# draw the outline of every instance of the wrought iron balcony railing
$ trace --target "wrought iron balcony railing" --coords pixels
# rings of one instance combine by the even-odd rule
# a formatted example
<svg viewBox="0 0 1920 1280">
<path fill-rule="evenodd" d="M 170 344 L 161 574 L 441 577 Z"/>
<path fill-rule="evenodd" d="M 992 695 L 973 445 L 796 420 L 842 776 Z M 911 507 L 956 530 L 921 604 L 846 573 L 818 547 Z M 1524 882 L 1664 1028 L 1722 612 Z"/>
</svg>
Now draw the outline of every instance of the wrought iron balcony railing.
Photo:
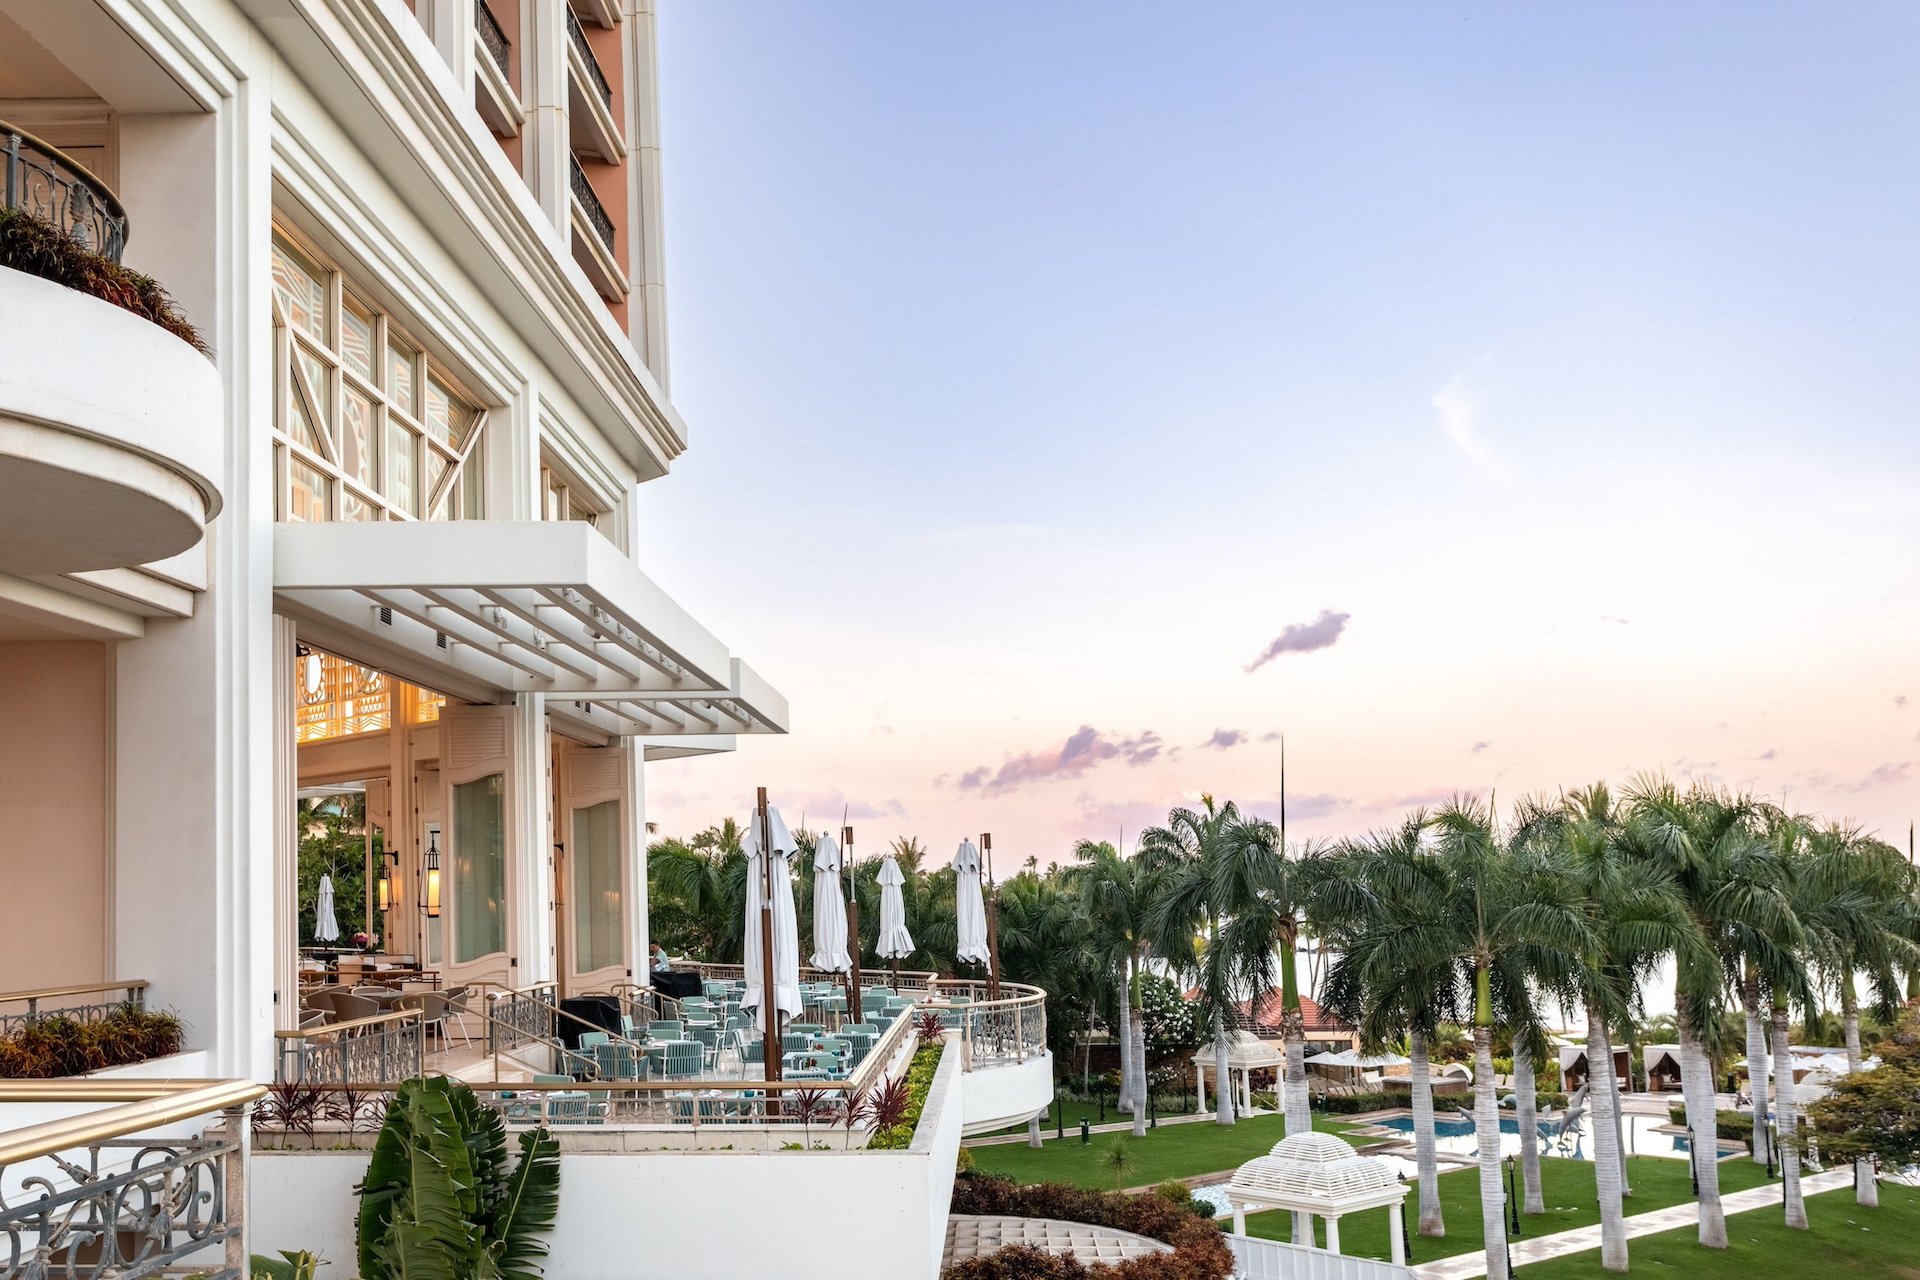
<svg viewBox="0 0 1920 1280">
<path fill-rule="evenodd" d="M 95 1022 L 122 1009 L 142 1007 L 149 982 L 143 978 L 5 993 L 0 993 L 0 1035 L 8 1034 L 40 1018 L 63 1017 L 78 1022 Z M 115 993 L 124 993 L 121 998 L 85 1000 L 81 998 L 110 996 Z"/>
<path fill-rule="evenodd" d="M 615 228 L 611 218 L 595 192 L 578 157 L 570 157 L 571 189 L 610 255 L 615 251 Z"/>
<path fill-rule="evenodd" d="M 95 1277 L 131 1280 L 190 1271 L 217 1280 L 245 1280 L 249 1254 L 244 1230 L 249 1105 L 266 1090 L 249 1081 L 0 1081 L 0 1103 L 119 1103 L 82 1115 L 0 1133 L 0 1280 L 38 1280 L 42 1277 Z M 219 1122 L 202 1137 L 134 1137 L 198 1118 Z"/>
<path fill-rule="evenodd" d="M 5 144 L 4 208 L 18 210 L 54 224 L 81 246 L 119 262 L 130 230 L 127 214 L 115 195 L 104 183 L 57 149 L 25 132 L 0 121 L 0 137 Z"/>
<path fill-rule="evenodd" d="M 612 108 L 612 88 L 589 42 L 583 27 L 570 7 L 566 8 L 566 20 L 569 38 L 574 48 L 578 53 L 599 95 L 610 112 Z"/>
<path fill-rule="evenodd" d="M 511 53 L 511 42 L 486 0 L 475 0 L 475 23 L 479 38 L 503 77 L 508 77 Z"/>
<path fill-rule="evenodd" d="M 277 1032 L 276 1078 L 282 1082 L 344 1084 L 401 1080 L 422 1074 L 424 1067 L 425 1034 L 420 1010 L 398 1011 L 304 1030 Z"/>
</svg>

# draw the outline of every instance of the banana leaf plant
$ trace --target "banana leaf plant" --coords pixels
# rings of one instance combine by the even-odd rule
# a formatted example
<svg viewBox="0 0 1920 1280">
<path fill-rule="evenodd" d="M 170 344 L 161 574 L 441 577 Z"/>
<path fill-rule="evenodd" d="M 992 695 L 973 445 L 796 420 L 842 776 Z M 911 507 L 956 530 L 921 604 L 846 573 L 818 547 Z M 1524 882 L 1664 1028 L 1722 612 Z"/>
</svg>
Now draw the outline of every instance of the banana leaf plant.
<svg viewBox="0 0 1920 1280">
<path fill-rule="evenodd" d="M 546 1129 L 525 1130 L 518 1135 L 519 1159 L 510 1163 L 504 1121 L 464 1084 L 444 1077 L 403 1082 L 390 1105 L 359 1192 L 357 1242 L 360 1280 L 541 1280 L 540 1261 L 548 1252 L 544 1239 L 555 1223 L 559 1195 L 559 1144 Z"/>
</svg>

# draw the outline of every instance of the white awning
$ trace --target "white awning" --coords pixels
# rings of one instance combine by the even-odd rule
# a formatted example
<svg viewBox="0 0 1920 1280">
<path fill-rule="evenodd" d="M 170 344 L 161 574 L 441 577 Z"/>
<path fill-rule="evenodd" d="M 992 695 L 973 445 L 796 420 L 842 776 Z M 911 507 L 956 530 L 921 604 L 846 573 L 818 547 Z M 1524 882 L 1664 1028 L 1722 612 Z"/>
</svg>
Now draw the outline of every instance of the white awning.
<svg viewBox="0 0 1920 1280">
<path fill-rule="evenodd" d="M 691 737 L 786 732 L 787 701 L 596 531 L 581 522 L 466 522 L 276 524 L 274 529 L 275 608 L 297 621 L 302 640 L 408 681 L 469 701 L 494 703 L 524 692 L 546 693 L 555 711 L 570 712 L 614 735 Z"/>
</svg>

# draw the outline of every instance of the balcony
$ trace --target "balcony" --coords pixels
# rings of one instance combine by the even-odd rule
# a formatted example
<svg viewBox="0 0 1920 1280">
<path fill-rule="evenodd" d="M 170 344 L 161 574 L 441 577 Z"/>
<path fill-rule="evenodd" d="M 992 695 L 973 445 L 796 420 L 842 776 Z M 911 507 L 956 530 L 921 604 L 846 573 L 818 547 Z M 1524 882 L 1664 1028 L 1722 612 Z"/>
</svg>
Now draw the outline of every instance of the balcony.
<svg viewBox="0 0 1920 1280">
<path fill-rule="evenodd" d="M 50 277 L 0 266 L 0 342 L 10 375 L 0 381 L 0 573 L 55 574 L 130 567 L 163 560 L 197 545 L 222 503 L 215 481 L 223 417 L 221 380 L 209 359 L 160 323 L 60 281 L 97 278 L 104 258 L 112 275 L 129 234 L 129 220 L 111 191 L 61 152 L 1 123 L 6 150 L 5 208 L 18 217 L 20 237 L 40 236 L 39 252 L 20 256 Z"/>
<path fill-rule="evenodd" d="M 617 164 L 625 157 L 626 148 L 615 114 L 615 98 L 612 85 L 602 66 L 585 29 L 570 7 L 565 14 L 568 37 L 570 143 L 574 151 L 592 155 L 608 164 Z"/>
<path fill-rule="evenodd" d="M 514 87 L 512 40 L 486 0 L 474 0 L 475 17 L 476 71 L 475 102 L 482 117 L 496 136 L 506 139 L 517 135 L 526 118 L 525 108 Z"/>
<path fill-rule="evenodd" d="M 616 255 L 616 227 L 577 157 L 570 157 L 570 172 L 573 254 L 597 290 L 607 301 L 618 302 L 629 292 L 629 283 Z"/>
</svg>

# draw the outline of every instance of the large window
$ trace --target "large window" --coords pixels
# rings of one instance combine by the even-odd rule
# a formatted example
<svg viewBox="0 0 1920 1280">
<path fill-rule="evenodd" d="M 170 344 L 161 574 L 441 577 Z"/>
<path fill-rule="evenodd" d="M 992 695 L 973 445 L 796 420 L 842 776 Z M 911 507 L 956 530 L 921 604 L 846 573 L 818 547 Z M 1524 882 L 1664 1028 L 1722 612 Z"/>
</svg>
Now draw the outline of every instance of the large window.
<svg viewBox="0 0 1920 1280">
<path fill-rule="evenodd" d="M 485 485 L 480 444 L 487 417 L 444 370 L 386 314 L 363 299 L 341 272 L 276 230 L 272 260 L 275 357 L 276 519 L 294 521 L 485 518 Z"/>
<path fill-rule="evenodd" d="M 616 799 L 573 810 L 573 853 L 574 943 L 576 972 L 585 973 L 625 963 L 622 927 L 622 861 L 620 839 L 620 804 Z"/>
<path fill-rule="evenodd" d="M 453 880 L 451 904 L 455 922 L 453 944 L 455 963 L 469 963 L 506 950 L 506 878 L 504 816 L 504 774 L 494 774 L 452 787 Z"/>
</svg>

